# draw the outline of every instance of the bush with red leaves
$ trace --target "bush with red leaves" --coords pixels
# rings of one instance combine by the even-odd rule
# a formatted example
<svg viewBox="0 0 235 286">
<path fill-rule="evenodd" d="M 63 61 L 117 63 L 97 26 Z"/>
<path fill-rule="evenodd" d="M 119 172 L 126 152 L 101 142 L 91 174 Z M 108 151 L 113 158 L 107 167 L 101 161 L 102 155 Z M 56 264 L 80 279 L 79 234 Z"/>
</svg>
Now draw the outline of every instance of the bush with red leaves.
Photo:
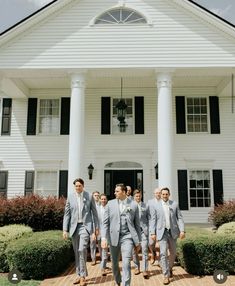
<svg viewBox="0 0 235 286">
<path fill-rule="evenodd" d="M 225 223 L 231 222 L 235 221 L 235 200 L 229 200 L 231 201 L 226 201 L 222 204 L 214 207 L 214 210 L 211 211 L 209 215 L 209 221 L 213 222 L 213 223 L 217 228 Z"/>
</svg>

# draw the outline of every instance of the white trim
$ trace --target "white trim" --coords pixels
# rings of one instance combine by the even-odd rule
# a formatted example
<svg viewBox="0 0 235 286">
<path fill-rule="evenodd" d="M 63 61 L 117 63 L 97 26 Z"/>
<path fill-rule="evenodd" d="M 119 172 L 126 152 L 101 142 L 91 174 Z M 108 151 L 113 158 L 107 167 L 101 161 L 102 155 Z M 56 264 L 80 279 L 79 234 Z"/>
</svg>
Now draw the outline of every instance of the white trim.
<svg viewBox="0 0 235 286">
<path fill-rule="evenodd" d="M 125 8 L 133 11 L 141 15 L 145 19 L 147 23 L 140 23 L 132 24 L 136 26 L 142 25 L 146 25 L 153 26 L 153 22 L 151 18 L 148 14 L 144 9 L 138 7 L 138 10 L 135 6 L 128 3 L 128 4 L 123 1 L 119 1 L 118 4 L 112 6 L 105 10 L 100 10 L 95 17 L 92 18 L 89 23 L 88 26 L 93 27 L 93 26 L 97 26 L 99 27 L 101 25 L 103 29 L 103 27 L 108 26 L 108 27 L 110 26 L 106 24 L 102 25 L 103 24 L 96 25 L 95 23 L 96 19 L 106 12 L 108 12 L 114 9 L 119 8 Z M 131 24 L 122 24 L 122 26 L 127 25 L 129 26 Z"/>
</svg>

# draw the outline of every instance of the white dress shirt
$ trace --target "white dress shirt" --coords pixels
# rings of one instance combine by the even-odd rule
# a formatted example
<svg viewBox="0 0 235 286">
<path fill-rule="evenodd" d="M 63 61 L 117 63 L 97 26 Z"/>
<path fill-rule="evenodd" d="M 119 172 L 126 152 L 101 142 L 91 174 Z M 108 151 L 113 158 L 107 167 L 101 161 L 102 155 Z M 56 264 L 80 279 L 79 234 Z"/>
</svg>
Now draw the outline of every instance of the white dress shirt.
<svg viewBox="0 0 235 286">
<path fill-rule="evenodd" d="M 165 225 L 165 229 L 166 227 L 169 231 L 170 229 L 170 214 L 169 205 L 169 201 L 165 202 L 162 200 L 162 204 L 164 212 L 165 218 L 165 223 L 166 221 Z"/>
<path fill-rule="evenodd" d="M 139 218 L 141 218 L 142 212 L 141 206 L 141 202 L 139 202 L 138 204 L 137 202 L 139 213 Z"/>
<path fill-rule="evenodd" d="M 77 193 L 76 191 L 77 196 L 78 212 L 78 223 L 82 223 L 83 222 L 82 217 L 83 200 L 83 192 L 81 193 Z"/>
<path fill-rule="evenodd" d="M 104 218 L 105 207 L 101 205 L 100 206 L 101 220 L 102 223 Z"/>
<path fill-rule="evenodd" d="M 126 203 L 127 199 L 121 200 L 119 198 L 118 203 L 119 201 L 119 208 L 121 214 L 125 209 L 126 205 Z"/>
</svg>

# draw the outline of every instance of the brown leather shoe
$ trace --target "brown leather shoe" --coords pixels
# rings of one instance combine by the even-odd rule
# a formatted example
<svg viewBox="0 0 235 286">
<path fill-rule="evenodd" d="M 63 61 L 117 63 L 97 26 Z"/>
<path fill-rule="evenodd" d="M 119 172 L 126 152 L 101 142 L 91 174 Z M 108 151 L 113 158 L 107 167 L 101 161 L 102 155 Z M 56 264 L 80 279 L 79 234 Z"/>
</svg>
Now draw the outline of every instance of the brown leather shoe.
<svg viewBox="0 0 235 286">
<path fill-rule="evenodd" d="M 107 276 L 107 271 L 105 269 L 101 269 L 101 275 L 103 276 Z"/>
<path fill-rule="evenodd" d="M 136 268 L 134 272 L 135 276 L 136 275 L 140 274 L 140 272 L 139 268 Z"/>
<path fill-rule="evenodd" d="M 143 277 L 146 279 L 149 279 L 149 275 L 148 271 L 144 271 L 143 273 Z"/>
<path fill-rule="evenodd" d="M 168 277 L 173 278 L 173 270 L 171 268 L 170 272 L 170 276 Z"/>
<path fill-rule="evenodd" d="M 156 259 L 156 255 L 151 254 L 150 263 L 152 265 L 153 265 Z"/>
<path fill-rule="evenodd" d="M 86 286 L 87 285 L 86 282 L 85 277 L 81 277 L 80 280 L 80 286 Z"/>
<path fill-rule="evenodd" d="M 168 285 L 170 282 L 169 278 L 168 277 L 164 277 L 163 282 L 164 285 Z"/>
<path fill-rule="evenodd" d="M 91 263 L 92 266 L 95 266 L 96 264 L 96 260 L 93 260 Z"/>
<path fill-rule="evenodd" d="M 78 277 L 74 280 L 73 284 L 75 284 L 73 285 L 80 284 L 80 277 Z"/>
</svg>

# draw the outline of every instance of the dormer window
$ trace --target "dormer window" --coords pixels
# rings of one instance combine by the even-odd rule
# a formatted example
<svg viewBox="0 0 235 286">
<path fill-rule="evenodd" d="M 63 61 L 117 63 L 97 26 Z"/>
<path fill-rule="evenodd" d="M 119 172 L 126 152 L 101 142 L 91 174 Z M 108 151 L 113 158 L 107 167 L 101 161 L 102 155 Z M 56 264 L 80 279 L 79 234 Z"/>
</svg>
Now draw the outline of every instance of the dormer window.
<svg viewBox="0 0 235 286">
<path fill-rule="evenodd" d="M 117 8 L 107 11 L 100 16 L 95 20 L 95 24 L 146 24 L 147 22 L 145 18 L 140 14 L 137 12 L 133 11 L 133 10 L 121 7 L 122 8 Z"/>
</svg>

